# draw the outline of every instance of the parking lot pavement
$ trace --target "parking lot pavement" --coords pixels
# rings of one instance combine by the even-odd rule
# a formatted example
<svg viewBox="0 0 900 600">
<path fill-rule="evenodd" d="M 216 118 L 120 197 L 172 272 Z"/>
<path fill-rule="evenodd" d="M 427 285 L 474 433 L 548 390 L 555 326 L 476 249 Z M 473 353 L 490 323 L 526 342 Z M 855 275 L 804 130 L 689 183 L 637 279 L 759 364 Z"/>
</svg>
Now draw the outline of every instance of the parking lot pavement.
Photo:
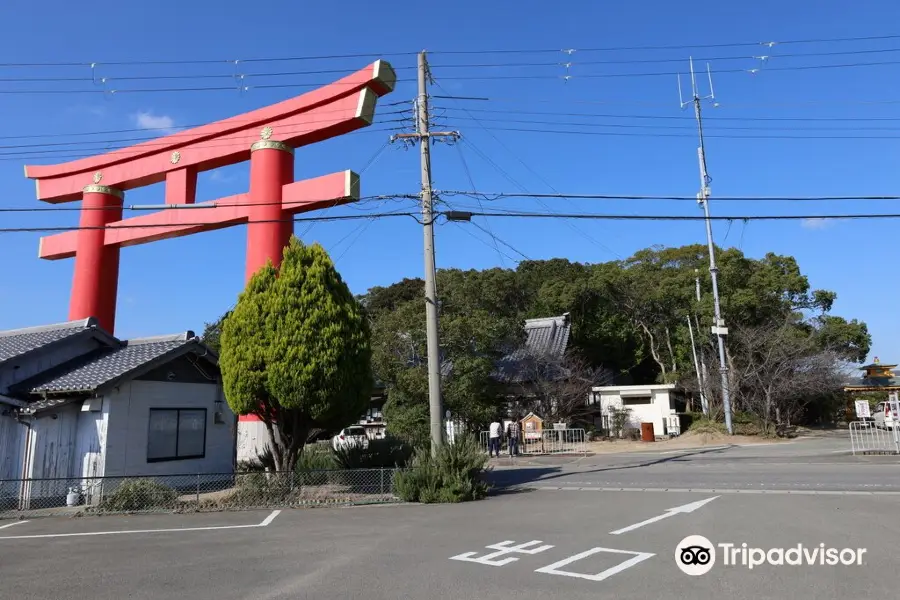
<svg viewBox="0 0 900 600">
<path fill-rule="evenodd" d="M 900 493 L 900 461 L 897 456 L 852 456 L 840 449 L 850 441 L 832 436 L 786 443 L 748 446 L 722 446 L 663 453 L 649 452 L 628 454 L 521 460 L 517 466 L 495 461 L 494 482 L 502 487 L 515 486 L 546 488 L 607 488 L 698 489 L 820 493 L 829 492 L 877 492 Z"/>
<path fill-rule="evenodd" d="M 900 529 L 895 518 L 896 498 L 889 496 L 814 496 L 711 494 L 659 492 L 603 492 L 563 493 L 533 491 L 495 497 L 482 502 L 435 506 L 404 505 L 337 509 L 286 510 L 264 527 L 216 528 L 211 527 L 260 523 L 267 513 L 240 513 L 119 518 L 109 517 L 76 520 L 98 531 L 108 526 L 177 529 L 181 531 L 74 537 L 0 539 L 0 574 L 7 597 L 25 600 L 54 597 L 103 599 L 185 597 L 199 600 L 241 598 L 275 599 L 298 598 L 422 599 L 514 597 L 519 598 L 668 598 L 717 599 L 727 595 L 737 599 L 895 597 L 893 574 L 895 549 Z M 681 572 L 675 562 L 675 548 L 688 535 L 704 535 L 713 543 L 747 544 L 751 548 L 805 547 L 866 548 L 862 566 L 725 566 L 720 552 L 710 573 L 695 578 Z M 69 530 L 75 520 L 49 520 L 12 526 L 20 536 L 32 531 Z"/>
</svg>

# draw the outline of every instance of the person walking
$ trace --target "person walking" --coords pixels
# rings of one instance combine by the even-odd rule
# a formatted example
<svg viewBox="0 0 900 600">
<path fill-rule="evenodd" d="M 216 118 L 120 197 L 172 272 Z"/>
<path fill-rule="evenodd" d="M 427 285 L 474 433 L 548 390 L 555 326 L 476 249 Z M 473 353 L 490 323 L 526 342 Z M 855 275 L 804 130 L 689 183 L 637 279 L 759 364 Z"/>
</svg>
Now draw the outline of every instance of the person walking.
<svg viewBox="0 0 900 600">
<path fill-rule="evenodd" d="M 489 424 L 489 457 L 493 457 L 494 450 L 498 459 L 500 455 L 501 445 L 502 424 L 498 418 L 497 418 Z"/>
<path fill-rule="evenodd" d="M 518 454 L 519 431 L 520 431 L 518 419 L 515 415 L 508 426 L 507 431 L 508 448 L 510 457 L 517 456 Z"/>
</svg>

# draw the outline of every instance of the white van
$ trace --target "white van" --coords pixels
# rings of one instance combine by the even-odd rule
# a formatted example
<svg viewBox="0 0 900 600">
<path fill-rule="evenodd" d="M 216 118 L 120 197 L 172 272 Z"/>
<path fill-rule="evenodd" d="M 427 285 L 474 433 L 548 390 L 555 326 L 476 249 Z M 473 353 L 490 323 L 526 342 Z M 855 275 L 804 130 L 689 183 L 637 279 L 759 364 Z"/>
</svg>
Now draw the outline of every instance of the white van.
<svg viewBox="0 0 900 600">
<path fill-rule="evenodd" d="M 872 415 L 875 423 L 875 427 L 893 430 L 898 425 L 893 416 L 890 405 L 890 402 L 885 401 L 878 403 Z"/>
</svg>

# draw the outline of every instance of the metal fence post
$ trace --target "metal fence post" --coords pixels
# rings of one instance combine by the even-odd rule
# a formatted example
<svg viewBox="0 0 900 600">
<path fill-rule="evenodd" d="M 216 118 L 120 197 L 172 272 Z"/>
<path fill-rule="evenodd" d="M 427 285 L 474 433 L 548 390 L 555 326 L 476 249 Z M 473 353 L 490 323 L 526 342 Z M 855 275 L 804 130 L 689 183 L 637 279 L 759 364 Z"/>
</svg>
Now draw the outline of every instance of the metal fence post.
<svg viewBox="0 0 900 600">
<path fill-rule="evenodd" d="M 380 484 L 381 482 L 380 489 L 380 493 L 382 496 L 385 494 L 384 485 L 384 470 L 383 466 L 380 470 Z"/>
<path fill-rule="evenodd" d="M 197 508 L 199 511 L 200 501 L 200 475 L 198 472 L 197 476 L 196 495 L 196 500 Z"/>
</svg>

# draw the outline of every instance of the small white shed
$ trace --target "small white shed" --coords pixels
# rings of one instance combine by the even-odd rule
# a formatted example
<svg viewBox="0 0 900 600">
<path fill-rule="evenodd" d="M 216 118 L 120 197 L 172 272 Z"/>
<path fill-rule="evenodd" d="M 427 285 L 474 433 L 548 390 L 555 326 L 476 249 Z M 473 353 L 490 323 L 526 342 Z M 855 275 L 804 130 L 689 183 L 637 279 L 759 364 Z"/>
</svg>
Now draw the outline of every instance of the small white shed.
<svg viewBox="0 0 900 600">
<path fill-rule="evenodd" d="M 666 436 L 680 434 L 677 413 L 684 410 L 684 404 L 680 397 L 680 390 L 676 384 L 656 384 L 654 385 L 604 386 L 592 388 L 589 404 L 600 407 L 603 429 L 609 429 L 611 424 L 610 417 L 612 410 L 625 408 L 629 413 L 627 425 L 639 429 L 641 423 L 653 423 L 655 436 Z"/>
</svg>

